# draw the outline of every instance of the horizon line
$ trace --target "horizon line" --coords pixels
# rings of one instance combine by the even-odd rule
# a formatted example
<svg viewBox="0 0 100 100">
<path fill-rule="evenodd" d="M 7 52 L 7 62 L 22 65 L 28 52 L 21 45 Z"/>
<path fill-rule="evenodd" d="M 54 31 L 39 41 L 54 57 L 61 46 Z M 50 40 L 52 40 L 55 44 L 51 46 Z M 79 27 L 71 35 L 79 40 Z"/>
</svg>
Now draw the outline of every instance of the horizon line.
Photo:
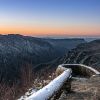
<svg viewBox="0 0 100 100">
<path fill-rule="evenodd" d="M 44 38 L 42 37 L 47 38 L 100 38 L 100 35 L 38 35 L 28 34 L 14 33 L 10 33 L 6 34 L 4 33 L 0 33 L 0 35 L 19 35 L 26 36 L 37 37 Z"/>
</svg>

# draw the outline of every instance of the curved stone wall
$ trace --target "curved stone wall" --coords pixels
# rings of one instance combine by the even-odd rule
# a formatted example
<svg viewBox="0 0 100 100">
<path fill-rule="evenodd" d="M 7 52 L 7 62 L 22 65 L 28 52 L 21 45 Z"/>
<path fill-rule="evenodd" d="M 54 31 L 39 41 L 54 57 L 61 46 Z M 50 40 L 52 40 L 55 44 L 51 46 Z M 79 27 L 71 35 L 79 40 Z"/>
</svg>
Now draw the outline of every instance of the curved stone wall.
<svg viewBox="0 0 100 100">
<path fill-rule="evenodd" d="M 72 70 L 72 76 L 76 76 L 89 77 L 96 75 L 100 75 L 100 72 L 93 68 L 92 67 L 81 64 L 62 64 L 57 67 L 60 67 L 71 68 Z"/>
</svg>

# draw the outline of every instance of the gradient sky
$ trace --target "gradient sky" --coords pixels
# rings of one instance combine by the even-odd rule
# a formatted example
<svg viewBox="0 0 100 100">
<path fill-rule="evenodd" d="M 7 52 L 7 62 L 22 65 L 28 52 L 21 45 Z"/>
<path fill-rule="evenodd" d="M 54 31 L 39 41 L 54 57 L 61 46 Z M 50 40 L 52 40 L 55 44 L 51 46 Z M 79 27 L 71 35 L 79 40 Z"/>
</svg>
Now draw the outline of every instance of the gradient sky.
<svg viewBox="0 0 100 100">
<path fill-rule="evenodd" d="M 100 0 L 0 0 L 0 33 L 3 34 L 19 34 L 37 36 L 58 36 L 56 35 L 62 36 L 66 35 L 67 36 L 100 36 Z"/>
</svg>

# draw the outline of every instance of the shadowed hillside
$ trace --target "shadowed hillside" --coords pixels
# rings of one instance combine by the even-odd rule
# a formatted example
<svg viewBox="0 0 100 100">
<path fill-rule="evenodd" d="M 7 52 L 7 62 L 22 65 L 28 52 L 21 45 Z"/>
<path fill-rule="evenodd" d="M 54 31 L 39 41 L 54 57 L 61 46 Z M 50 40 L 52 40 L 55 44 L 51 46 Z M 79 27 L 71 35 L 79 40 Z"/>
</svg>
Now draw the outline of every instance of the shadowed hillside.
<svg viewBox="0 0 100 100">
<path fill-rule="evenodd" d="M 0 83 L 3 80 L 10 80 L 8 81 L 14 80 L 19 77 L 20 70 L 23 65 L 31 64 L 34 70 L 34 66 L 38 64 L 45 63 L 46 63 L 64 55 L 69 49 L 73 48 L 77 45 L 81 43 L 85 42 L 84 39 L 50 39 L 40 38 L 25 36 L 19 35 L 14 35 L 12 34 L 8 35 L 0 35 Z M 68 44 L 72 44 L 71 46 Z"/>
</svg>

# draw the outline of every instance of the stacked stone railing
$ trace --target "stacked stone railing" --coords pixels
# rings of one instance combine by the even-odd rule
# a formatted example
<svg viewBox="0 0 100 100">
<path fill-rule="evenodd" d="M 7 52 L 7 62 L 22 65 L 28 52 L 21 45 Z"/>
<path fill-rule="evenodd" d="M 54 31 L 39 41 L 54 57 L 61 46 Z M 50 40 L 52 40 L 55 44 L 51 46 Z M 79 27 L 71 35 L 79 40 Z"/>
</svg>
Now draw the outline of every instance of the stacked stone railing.
<svg viewBox="0 0 100 100">
<path fill-rule="evenodd" d="M 59 98 L 62 92 L 62 90 L 66 90 L 66 91 L 70 92 L 71 86 L 71 80 L 72 76 L 85 76 L 90 77 L 96 75 L 100 75 L 100 72 L 99 72 L 93 68 L 85 65 L 79 64 L 63 64 L 59 65 L 56 71 L 56 73 L 57 77 L 47 85 L 32 95 L 25 100 L 51 100 L 49 99 L 53 98 L 53 100 L 55 100 Z"/>
</svg>

